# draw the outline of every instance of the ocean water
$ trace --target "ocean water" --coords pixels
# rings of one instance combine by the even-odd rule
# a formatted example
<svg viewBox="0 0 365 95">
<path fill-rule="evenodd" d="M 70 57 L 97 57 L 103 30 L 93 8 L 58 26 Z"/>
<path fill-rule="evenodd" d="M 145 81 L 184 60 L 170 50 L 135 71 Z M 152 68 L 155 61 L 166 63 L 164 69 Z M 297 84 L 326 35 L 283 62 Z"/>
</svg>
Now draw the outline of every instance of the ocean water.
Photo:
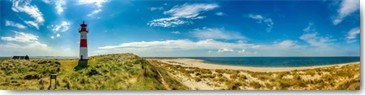
<svg viewBox="0 0 365 95">
<path fill-rule="evenodd" d="M 199 59 L 203 60 L 208 63 L 215 64 L 230 65 L 241 66 L 245 66 L 264 67 L 293 67 L 310 66 L 329 65 L 344 63 L 351 62 L 358 62 L 360 61 L 360 57 L 195 57 L 192 59 Z"/>
</svg>

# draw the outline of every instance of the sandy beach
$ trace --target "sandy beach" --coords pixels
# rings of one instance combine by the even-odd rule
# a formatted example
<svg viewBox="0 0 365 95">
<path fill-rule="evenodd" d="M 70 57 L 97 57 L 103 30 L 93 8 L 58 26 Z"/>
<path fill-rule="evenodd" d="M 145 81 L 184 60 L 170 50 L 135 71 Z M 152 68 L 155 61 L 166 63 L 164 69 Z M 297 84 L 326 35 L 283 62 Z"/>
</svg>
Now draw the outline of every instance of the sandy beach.
<svg viewBox="0 0 365 95">
<path fill-rule="evenodd" d="M 279 72 L 296 70 L 300 70 L 318 68 L 322 67 L 335 66 L 341 66 L 349 64 L 358 64 L 361 62 L 355 62 L 339 64 L 331 65 L 312 66 L 304 67 L 259 67 L 241 66 L 236 66 L 226 65 L 214 64 L 206 63 L 202 60 L 197 59 L 181 58 L 174 58 L 172 59 L 153 59 L 165 63 L 166 63 L 174 65 L 180 65 L 186 67 L 195 67 L 207 69 L 223 69 L 240 70 L 244 70 L 256 72 Z"/>
</svg>

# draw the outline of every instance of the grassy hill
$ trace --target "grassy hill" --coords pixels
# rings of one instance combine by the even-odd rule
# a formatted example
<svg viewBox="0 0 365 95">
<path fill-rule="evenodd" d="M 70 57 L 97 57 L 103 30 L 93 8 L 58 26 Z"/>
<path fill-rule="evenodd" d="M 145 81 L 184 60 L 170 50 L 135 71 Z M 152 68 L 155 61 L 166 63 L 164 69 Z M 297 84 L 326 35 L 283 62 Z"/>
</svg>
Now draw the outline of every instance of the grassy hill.
<svg viewBox="0 0 365 95">
<path fill-rule="evenodd" d="M 78 70 L 73 69 L 77 66 L 78 60 L 65 59 L 59 60 L 55 59 L 51 60 L 37 59 L 26 60 L 22 60 L 4 59 L 0 60 L 0 76 L 6 76 L 4 77 L 0 77 L 0 89 L 9 90 L 20 90 L 24 89 L 31 90 L 44 90 L 48 89 L 65 90 L 69 89 L 70 90 L 162 90 L 166 89 L 170 90 L 177 89 L 189 89 L 183 85 L 179 82 L 172 78 L 170 76 L 167 72 L 154 64 L 152 64 L 137 56 L 132 54 L 111 54 L 107 55 L 103 55 L 90 57 L 88 66 L 82 69 Z M 49 75 L 57 72 L 57 88 L 51 87 L 50 89 Z"/>
<path fill-rule="evenodd" d="M 81 69 L 75 69 L 78 65 L 78 59 L 38 59 L 24 60 L 0 59 L 0 89 L 3 90 L 86 90 L 177 90 L 182 90 L 191 89 L 196 90 L 210 88 L 208 89 L 227 90 L 360 90 L 360 63 L 338 66 L 325 67 L 313 69 L 288 71 L 286 72 L 253 72 L 241 70 L 215 69 L 205 69 L 194 67 L 185 67 L 178 65 L 173 65 L 154 60 L 146 60 L 132 54 L 109 54 L 90 57 L 87 66 Z M 51 82 L 58 88 L 50 87 L 50 79 L 49 75 L 57 73 L 57 83 Z"/>
</svg>

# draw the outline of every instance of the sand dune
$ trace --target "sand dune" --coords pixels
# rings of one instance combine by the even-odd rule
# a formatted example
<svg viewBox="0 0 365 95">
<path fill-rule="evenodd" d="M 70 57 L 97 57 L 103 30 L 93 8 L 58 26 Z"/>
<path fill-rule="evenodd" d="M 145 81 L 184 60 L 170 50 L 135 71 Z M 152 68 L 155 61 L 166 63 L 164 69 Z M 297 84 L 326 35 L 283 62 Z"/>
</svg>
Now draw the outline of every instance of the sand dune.
<svg viewBox="0 0 365 95">
<path fill-rule="evenodd" d="M 164 69 L 173 77 L 192 90 L 360 90 L 360 62 L 355 62 L 332 65 L 313 66 L 305 67 L 258 67 L 236 66 L 232 66 L 206 63 L 202 60 L 181 58 L 182 59 L 149 59 L 149 62 L 155 64 Z"/>
</svg>

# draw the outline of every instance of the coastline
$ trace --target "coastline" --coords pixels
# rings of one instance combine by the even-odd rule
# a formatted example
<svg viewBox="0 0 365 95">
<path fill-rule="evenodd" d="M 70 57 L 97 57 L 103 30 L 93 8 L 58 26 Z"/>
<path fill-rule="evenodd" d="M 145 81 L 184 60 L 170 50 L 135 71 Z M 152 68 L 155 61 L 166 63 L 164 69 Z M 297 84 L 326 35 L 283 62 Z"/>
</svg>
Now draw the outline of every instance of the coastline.
<svg viewBox="0 0 365 95">
<path fill-rule="evenodd" d="M 255 72 L 281 72 L 297 70 L 301 70 L 319 68 L 323 67 L 338 66 L 342 66 L 350 64 L 360 64 L 360 62 L 354 62 L 337 64 L 329 65 L 312 66 L 298 67 L 262 67 L 244 66 L 235 66 L 231 65 L 215 64 L 204 62 L 204 60 L 199 59 L 181 58 L 172 58 L 164 59 L 154 58 L 151 60 L 156 60 L 161 62 L 174 65 L 178 65 L 186 67 L 196 67 L 206 69 L 221 69 L 240 70 L 245 70 Z"/>
</svg>

